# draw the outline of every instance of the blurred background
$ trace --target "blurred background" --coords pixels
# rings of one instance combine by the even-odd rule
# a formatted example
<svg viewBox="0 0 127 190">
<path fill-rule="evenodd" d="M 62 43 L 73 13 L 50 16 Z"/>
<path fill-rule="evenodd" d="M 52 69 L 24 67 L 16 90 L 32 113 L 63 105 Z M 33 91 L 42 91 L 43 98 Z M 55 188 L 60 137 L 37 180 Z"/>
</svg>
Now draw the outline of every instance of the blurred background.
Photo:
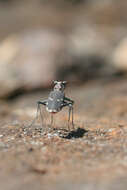
<svg viewBox="0 0 127 190">
<path fill-rule="evenodd" d="M 75 85 L 83 84 L 91 80 L 105 80 L 107 81 L 121 77 L 126 77 L 127 67 L 127 17 L 126 13 L 127 7 L 127 2 L 119 0 L 52 0 L 54 1 L 46 0 L 0 0 L 0 90 L 0 98 L 7 98 L 22 93 L 39 89 L 46 89 L 50 87 L 52 80 L 66 80 Z"/>
</svg>

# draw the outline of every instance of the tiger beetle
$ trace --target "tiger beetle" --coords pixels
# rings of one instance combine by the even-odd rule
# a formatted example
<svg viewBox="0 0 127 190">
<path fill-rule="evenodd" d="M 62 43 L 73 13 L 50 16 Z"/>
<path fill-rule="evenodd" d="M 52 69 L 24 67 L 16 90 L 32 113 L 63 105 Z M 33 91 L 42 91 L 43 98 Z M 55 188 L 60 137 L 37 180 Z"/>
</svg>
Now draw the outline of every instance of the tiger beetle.
<svg viewBox="0 0 127 190">
<path fill-rule="evenodd" d="M 74 101 L 66 97 L 65 96 L 64 90 L 67 83 L 66 81 L 54 81 L 54 87 L 52 91 L 50 93 L 48 97 L 49 98 L 43 101 L 38 101 L 37 104 L 37 111 L 36 116 L 32 122 L 30 126 L 32 126 L 38 117 L 38 114 L 40 110 L 41 121 L 43 120 L 42 115 L 41 109 L 41 105 L 42 105 L 46 106 L 46 110 L 51 114 L 51 127 L 53 124 L 53 116 L 56 112 L 57 113 L 62 110 L 62 108 L 67 106 L 69 108 L 68 113 L 68 129 L 70 132 L 70 118 L 71 120 L 73 129 L 74 129 L 73 114 L 73 107 Z"/>
</svg>

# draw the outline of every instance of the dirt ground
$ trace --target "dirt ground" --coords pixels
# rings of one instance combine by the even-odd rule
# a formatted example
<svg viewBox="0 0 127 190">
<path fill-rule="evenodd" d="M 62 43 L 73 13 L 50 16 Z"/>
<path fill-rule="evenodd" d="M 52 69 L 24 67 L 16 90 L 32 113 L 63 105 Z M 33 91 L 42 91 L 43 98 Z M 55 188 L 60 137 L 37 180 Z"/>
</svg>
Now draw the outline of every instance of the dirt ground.
<svg viewBox="0 0 127 190">
<path fill-rule="evenodd" d="M 55 115 L 54 129 L 52 129 L 50 125 L 49 115 L 42 111 L 44 118 L 43 124 L 42 125 L 39 119 L 31 128 L 29 125 L 35 115 L 36 109 L 36 101 L 47 97 L 48 92 L 38 92 L 21 96 L 16 99 L 11 99 L 8 103 L 1 101 L 0 118 L 0 185 L 2 190 L 38 190 L 42 189 L 47 190 L 58 190 L 56 189 L 67 190 L 85 190 L 118 190 L 116 189 L 126 190 L 127 182 L 126 178 L 127 174 L 127 83 L 126 79 L 119 79 L 119 80 L 91 82 L 77 87 L 68 87 L 66 92 L 68 96 L 75 100 L 74 113 L 75 130 L 69 132 L 67 127 L 68 109 L 66 109 Z"/>
</svg>

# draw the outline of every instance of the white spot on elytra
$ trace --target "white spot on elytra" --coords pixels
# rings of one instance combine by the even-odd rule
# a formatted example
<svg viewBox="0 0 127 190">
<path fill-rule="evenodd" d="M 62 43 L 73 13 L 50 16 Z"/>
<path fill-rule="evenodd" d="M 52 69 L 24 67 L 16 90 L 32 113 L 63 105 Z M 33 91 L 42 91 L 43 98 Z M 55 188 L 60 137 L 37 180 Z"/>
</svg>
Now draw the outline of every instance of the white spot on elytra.
<svg viewBox="0 0 127 190">
<path fill-rule="evenodd" d="M 56 113 L 54 112 L 58 112 L 58 111 L 54 109 L 52 110 L 53 109 L 46 108 L 48 112 L 52 113 L 52 112 Z"/>
</svg>

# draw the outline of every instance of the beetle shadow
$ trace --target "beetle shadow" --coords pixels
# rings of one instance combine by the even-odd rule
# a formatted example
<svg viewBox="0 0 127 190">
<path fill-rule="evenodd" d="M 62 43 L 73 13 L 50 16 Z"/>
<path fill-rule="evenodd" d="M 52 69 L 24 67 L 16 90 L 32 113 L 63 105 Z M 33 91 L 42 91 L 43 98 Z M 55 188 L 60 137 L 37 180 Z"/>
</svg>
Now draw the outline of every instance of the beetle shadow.
<svg viewBox="0 0 127 190">
<path fill-rule="evenodd" d="M 88 132 L 89 131 L 82 128 L 78 127 L 80 128 L 75 129 L 77 130 L 70 131 L 67 135 L 62 137 L 63 138 L 68 139 L 77 138 L 81 138 L 85 135 L 84 134 Z"/>
</svg>

